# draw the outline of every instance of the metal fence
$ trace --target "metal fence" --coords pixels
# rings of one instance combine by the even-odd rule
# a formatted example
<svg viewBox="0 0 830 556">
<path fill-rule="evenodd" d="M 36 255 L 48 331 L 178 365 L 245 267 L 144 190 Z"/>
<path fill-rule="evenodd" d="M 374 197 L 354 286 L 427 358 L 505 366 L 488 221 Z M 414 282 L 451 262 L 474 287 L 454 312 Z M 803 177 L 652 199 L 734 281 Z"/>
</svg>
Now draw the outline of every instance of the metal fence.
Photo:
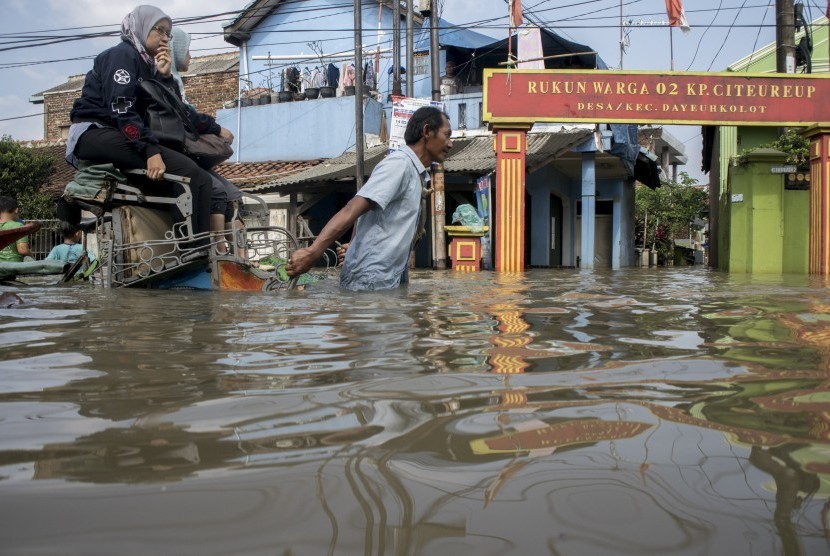
<svg viewBox="0 0 830 556">
<path fill-rule="evenodd" d="M 29 248 L 32 252 L 36 260 L 44 260 L 54 246 L 63 242 L 60 220 L 36 220 L 41 224 L 41 228 L 36 232 L 28 236 L 29 240 Z M 35 221 L 25 221 L 26 223 Z"/>
</svg>

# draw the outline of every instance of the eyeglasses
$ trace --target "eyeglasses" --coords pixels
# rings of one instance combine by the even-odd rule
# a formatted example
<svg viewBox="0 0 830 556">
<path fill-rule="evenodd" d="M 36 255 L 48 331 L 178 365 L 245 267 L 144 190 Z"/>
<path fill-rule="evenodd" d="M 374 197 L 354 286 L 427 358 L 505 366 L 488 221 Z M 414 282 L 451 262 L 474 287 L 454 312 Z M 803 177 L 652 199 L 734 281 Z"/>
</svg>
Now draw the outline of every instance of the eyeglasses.
<svg viewBox="0 0 830 556">
<path fill-rule="evenodd" d="M 150 29 L 155 31 L 161 35 L 166 37 L 167 39 L 171 39 L 172 37 L 172 32 L 162 27 L 156 26 L 154 26 Z"/>
</svg>

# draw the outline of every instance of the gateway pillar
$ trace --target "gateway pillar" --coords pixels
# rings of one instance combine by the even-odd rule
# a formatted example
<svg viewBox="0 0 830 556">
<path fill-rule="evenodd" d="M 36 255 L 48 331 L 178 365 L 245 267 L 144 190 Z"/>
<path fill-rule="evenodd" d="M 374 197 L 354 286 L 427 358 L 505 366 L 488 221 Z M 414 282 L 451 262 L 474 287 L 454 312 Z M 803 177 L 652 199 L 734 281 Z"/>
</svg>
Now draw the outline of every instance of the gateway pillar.
<svg viewBox="0 0 830 556">
<path fill-rule="evenodd" d="M 810 141 L 810 198 L 809 221 L 809 274 L 830 275 L 830 127 L 816 125 L 806 129 L 802 132 Z"/>
<path fill-rule="evenodd" d="M 522 128 L 507 129 L 495 128 L 496 173 L 495 206 L 495 271 L 500 272 L 523 272 L 525 264 L 524 256 L 525 248 L 525 200 L 527 132 L 530 127 Z"/>
</svg>

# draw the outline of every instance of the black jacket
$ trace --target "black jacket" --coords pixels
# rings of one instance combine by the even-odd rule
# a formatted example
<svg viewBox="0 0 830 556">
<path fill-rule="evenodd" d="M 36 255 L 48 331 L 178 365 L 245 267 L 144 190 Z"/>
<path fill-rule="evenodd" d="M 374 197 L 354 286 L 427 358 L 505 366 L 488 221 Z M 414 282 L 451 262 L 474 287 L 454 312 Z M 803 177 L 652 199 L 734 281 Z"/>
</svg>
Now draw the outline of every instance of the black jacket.
<svg viewBox="0 0 830 556">
<path fill-rule="evenodd" d="M 117 45 L 103 52 L 96 57 L 91 71 L 87 73 L 81 95 L 74 103 L 70 116 L 72 122 L 94 121 L 108 127 L 118 128 L 130 144 L 147 158 L 160 152 L 158 141 L 145 125 L 145 111 L 149 100 L 138 85 L 142 79 L 157 79 L 173 90 L 178 91 L 175 81 L 170 77 L 153 76 L 154 70 L 145 62 L 131 44 L 123 41 Z M 194 111 L 189 115 L 199 133 L 219 134 L 220 128 L 209 115 L 199 113 Z"/>
</svg>

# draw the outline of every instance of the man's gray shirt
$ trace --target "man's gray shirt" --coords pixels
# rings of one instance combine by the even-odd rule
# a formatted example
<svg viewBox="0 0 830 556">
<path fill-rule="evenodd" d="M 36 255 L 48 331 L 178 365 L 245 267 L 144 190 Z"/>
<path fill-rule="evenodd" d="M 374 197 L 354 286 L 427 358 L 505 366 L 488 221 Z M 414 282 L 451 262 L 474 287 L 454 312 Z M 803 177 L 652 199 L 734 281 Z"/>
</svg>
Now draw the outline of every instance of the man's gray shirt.
<svg viewBox="0 0 830 556">
<path fill-rule="evenodd" d="M 372 208 L 357 220 L 354 238 L 347 252 L 340 278 L 341 286 L 351 290 L 374 290 L 395 288 L 406 281 L 411 247 L 418 223 L 422 194 L 422 185 L 428 177 L 427 170 L 416 155 L 407 145 L 393 152 L 378 164 L 368 181 L 357 194 L 374 203 Z"/>
</svg>

